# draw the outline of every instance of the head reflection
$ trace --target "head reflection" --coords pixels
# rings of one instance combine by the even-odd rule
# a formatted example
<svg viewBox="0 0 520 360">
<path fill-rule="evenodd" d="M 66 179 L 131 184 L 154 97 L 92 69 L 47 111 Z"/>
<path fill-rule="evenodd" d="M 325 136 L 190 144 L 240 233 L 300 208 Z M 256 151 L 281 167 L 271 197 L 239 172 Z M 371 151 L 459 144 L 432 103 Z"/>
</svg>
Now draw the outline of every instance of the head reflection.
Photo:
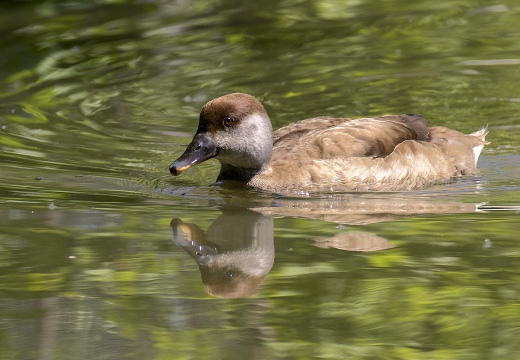
<svg viewBox="0 0 520 360">
<path fill-rule="evenodd" d="M 222 214 L 208 229 L 205 234 L 197 225 L 186 223 L 177 218 L 172 220 L 170 224 L 173 236 L 173 241 L 194 258 L 198 265 L 204 285 L 208 294 L 219 297 L 228 298 L 243 298 L 252 296 L 257 292 L 258 288 L 270 270 L 274 262 L 273 221 L 271 216 L 267 216 L 241 207 L 240 209 L 223 209 Z"/>
</svg>

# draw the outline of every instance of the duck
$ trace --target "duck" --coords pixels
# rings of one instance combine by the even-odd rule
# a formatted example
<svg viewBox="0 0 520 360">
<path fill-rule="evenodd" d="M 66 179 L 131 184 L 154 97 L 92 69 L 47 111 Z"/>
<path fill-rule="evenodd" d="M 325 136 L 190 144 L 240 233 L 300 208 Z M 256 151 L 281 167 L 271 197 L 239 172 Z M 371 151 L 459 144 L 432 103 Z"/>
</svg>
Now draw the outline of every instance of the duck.
<svg viewBox="0 0 520 360">
<path fill-rule="evenodd" d="M 297 121 L 273 132 L 271 121 L 263 105 L 252 95 L 241 93 L 232 93 L 208 101 L 202 108 L 196 133 L 182 155 L 170 165 L 169 170 L 174 177 L 194 166 L 215 157 L 222 165 L 216 183 L 237 182 L 256 189 L 279 194 L 304 194 L 340 191 L 405 191 L 449 182 L 458 177 L 476 175 L 477 161 L 483 147 L 489 143 L 484 139 L 488 133 L 486 126 L 468 135 L 443 126 L 429 126 L 429 122 L 421 116 L 413 114 L 389 115 L 353 119 L 349 118 L 323 116 Z"/>
</svg>

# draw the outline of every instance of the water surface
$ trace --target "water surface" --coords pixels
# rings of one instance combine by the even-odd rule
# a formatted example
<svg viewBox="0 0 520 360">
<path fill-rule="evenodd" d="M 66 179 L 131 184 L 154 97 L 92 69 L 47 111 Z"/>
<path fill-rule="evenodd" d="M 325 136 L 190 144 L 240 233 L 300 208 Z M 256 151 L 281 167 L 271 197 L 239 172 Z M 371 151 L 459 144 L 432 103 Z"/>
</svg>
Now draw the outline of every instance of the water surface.
<svg viewBox="0 0 520 360">
<path fill-rule="evenodd" d="M 199 2 L 103 1 L 6 2 L 0 5 L 0 167 L 0 359 L 96 359 L 147 358 L 245 359 L 374 358 L 403 359 L 516 359 L 520 356 L 519 215 L 515 208 L 520 205 L 520 57 L 520 7 L 512 0 L 492 4 L 480 1 L 438 2 L 319 1 Z M 471 132 L 488 125 L 490 145 L 483 151 L 477 176 L 458 179 L 451 183 L 405 193 L 331 193 L 298 198 L 211 185 L 218 172 L 218 162 L 209 161 L 174 179 L 167 166 L 183 151 L 196 129 L 200 107 L 211 98 L 235 91 L 250 93 L 262 100 L 276 128 L 317 114 L 354 117 L 395 113 L 421 113 L 434 124 Z"/>
</svg>

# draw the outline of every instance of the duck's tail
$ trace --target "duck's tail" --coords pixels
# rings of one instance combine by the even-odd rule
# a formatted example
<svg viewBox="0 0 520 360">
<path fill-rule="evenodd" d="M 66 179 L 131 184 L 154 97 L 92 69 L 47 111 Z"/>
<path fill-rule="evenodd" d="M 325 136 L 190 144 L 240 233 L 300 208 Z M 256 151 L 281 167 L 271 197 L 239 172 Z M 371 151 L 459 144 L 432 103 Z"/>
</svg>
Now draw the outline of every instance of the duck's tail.
<svg viewBox="0 0 520 360">
<path fill-rule="evenodd" d="M 483 147 L 485 145 L 487 145 L 491 143 L 487 141 L 485 141 L 485 136 L 489 133 L 488 128 L 488 126 L 486 125 L 477 131 L 470 134 L 468 135 L 473 136 L 479 138 L 482 142 Z"/>
</svg>

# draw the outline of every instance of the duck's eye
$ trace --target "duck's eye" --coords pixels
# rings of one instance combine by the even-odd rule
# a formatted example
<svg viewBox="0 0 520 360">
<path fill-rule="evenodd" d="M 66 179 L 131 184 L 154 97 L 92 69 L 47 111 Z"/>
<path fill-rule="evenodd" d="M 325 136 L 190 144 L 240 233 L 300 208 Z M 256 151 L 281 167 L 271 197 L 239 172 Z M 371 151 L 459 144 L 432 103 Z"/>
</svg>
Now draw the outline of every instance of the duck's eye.
<svg viewBox="0 0 520 360">
<path fill-rule="evenodd" d="M 234 119 L 228 116 L 228 117 L 225 118 L 223 122 L 226 127 L 230 127 L 235 121 Z"/>
</svg>

